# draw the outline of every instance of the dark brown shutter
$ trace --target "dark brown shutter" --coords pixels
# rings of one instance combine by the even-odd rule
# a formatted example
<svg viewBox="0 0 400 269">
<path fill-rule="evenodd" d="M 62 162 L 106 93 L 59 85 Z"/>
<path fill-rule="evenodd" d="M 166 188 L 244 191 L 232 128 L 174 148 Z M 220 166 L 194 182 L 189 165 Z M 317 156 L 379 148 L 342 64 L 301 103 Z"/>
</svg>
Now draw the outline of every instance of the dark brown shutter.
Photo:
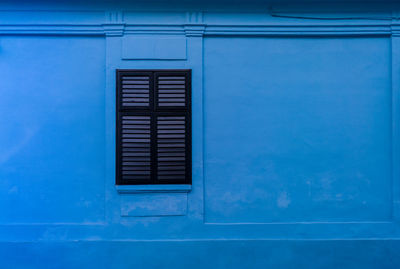
<svg viewBox="0 0 400 269">
<path fill-rule="evenodd" d="M 170 73 L 157 73 L 155 77 L 156 82 L 155 82 L 157 101 L 156 105 L 158 109 L 169 108 L 186 109 L 187 105 L 188 81 L 187 74 L 183 73 L 182 74 Z"/>
<path fill-rule="evenodd" d="M 191 72 L 186 70 L 179 71 L 161 70 L 153 71 L 117 70 L 117 180 L 117 184 L 191 184 L 191 106 L 190 102 L 191 90 Z"/>
<path fill-rule="evenodd" d="M 145 116 L 144 115 L 140 116 L 128 114 L 122 114 L 121 133 L 121 180 L 124 182 L 150 182 L 151 180 L 151 119 L 149 115 Z"/>
<path fill-rule="evenodd" d="M 187 122 L 186 115 L 182 114 L 177 114 L 173 115 L 161 115 L 157 117 L 157 180 L 161 182 L 170 182 L 183 183 L 188 176 L 187 158 L 189 153 L 187 149 Z"/>
<path fill-rule="evenodd" d="M 148 109 L 150 106 L 150 100 L 151 74 L 147 73 L 139 73 L 135 74 L 122 74 L 120 83 L 121 87 L 121 103 L 122 107 L 131 108 L 137 108 Z"/>
</svg>

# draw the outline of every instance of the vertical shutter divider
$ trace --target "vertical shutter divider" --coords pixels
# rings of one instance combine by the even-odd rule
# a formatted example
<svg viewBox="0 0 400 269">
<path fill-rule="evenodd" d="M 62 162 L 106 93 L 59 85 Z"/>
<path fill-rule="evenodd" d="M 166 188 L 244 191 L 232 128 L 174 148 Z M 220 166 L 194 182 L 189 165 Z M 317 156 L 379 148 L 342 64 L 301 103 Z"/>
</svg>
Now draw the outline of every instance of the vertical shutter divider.
<svg viewBox="0 0 400 269">
<path fill-rule="evenodd" d="M 153 73 L 150 80 L 150 87 L 151 91 L 150 95 L 151 119 L 151 168 L 152 182 L 154 185 L 157 181 L 157 169 L 158 171 L 157 162 L 157 116 L 155 111 L 156 105 L 156 75 L 157 74 Z"/>
<path fill-rule="evenodd" d="M 152 180 L 151 180 L 153 184 L 156 183 L 157 177 L 157 129 L 157 118 L 156 113 L 152 112 L 151 113 L 151 161 L 151 176 Z"/>
</svg>

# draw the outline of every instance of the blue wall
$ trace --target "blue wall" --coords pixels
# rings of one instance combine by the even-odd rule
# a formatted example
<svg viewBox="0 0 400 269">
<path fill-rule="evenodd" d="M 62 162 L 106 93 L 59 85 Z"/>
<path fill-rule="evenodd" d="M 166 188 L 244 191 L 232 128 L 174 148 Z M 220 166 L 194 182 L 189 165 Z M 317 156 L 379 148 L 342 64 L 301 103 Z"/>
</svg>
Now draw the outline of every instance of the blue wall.
<svg viewBox="0 0 400 269">
<path fill-rule="evenodd" d="M 2 2 L 0 9 L 0 268 L 361 268 L 400 268 L 400 125 L 400 22 L 397 15 L 400 8 L 387 4 L 360 4 L 325 5 L 321 4 L 273 5 L 261 1 L 227 7 L 223 1 L 202 3 L 194 1 L 171 4 L 99 3 L 27 3 Z M 115 69 L 192 69 L 193 186 L 115 186 Z"/>
</svg>

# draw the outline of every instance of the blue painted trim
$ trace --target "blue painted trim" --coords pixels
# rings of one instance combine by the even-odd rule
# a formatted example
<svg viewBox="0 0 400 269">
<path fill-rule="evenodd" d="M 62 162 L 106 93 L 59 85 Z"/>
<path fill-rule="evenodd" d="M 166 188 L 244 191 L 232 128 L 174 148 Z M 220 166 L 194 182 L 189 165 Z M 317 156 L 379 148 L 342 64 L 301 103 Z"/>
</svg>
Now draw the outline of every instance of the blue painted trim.
<svg viewBox="0 0 400 269">
<path fill-rule="evenodd" d="M 393 26 L 392 29 L 393 33 L 391 39 L 391 43 L 392 55 L 391 59 L 392 69 L 392 134 L 392 197 L 393 201 L 392 216 L 394 221 L 398 222 L 400 217 L 400 193 L 399 186 L 400 168 L 398 164 L 400 159 L 400 143 L 399 139 L 400 133 L 399 123 L 400 105 L 400 80 L 399 73 L 400 69 L 399 54 L 400 43 L 399 32 L 399 26 Z"/>
<path fill-rule="evenodd" d="M 0 35 L 61 35 L 74 35 L 97 36 L 103 35 L 110 36 L 122 36 L 126 34 L 149 34 L 153 35 L 158 34 L 185 34 L 188 36 L 199 36 L 203 35 L 212 36 L 244 36 L 254 35 L 259 36 L 328 36 L 336 35 L 347 36 L 368 36 L 372 35 L 381 36 L 386 36 L 392 34 L 390 23 L 383 25 L 371 25 L 365 24 L 357 26 L 325 25 L 316 25 L 288 26 L 283 24 L 278 26 L 264 25 L 254 25 L 250 26 L 244 25 L 233 25 L 229 26 L 223 25 L 209 25 L 203 24 L 195 27 L 191 25 L 180 24 L 174 25 L 148 25 L 140 24 L 132 25 L 120 24 L 86 25 L 8 25 L 0 24 Z"/>
<path fill-rule="evenodd" d="M 187 193 L 191 191 L 192 187 L 191 185 L 123 185 L 125 186 L 119 185 L 121 186 L 116 186 L 117 192 L 121 194 L 125 194 L 144 193 Z"/>
<path fill-rule="evenodd" d="M 373 17 L 368 17 L 360 20 L 356 15 L 349 15 L 335 19 L 328 20 L 283 18 L 277 21 L 272 15 L 259 17 L 260 13 L 255 12 L 251 13 L 258 19 L 250 22 L 246 21 L 246 17 L 231 17 L 226 21 L 214 21 L 218 13 L 208 12 L 187 12 L 181 11 L 176 13 L 181 15 L 180 19 L 169 21 L 168 16 L 171 12 L 160 13 L 158 22 L 146 17 L 149 13 L 143 12 L 101 11 L 72 11 L 58 10 L 56 18 L 53 12 L 42 10 L 19 11 L 15 10 L 1 10 L 0 35 L 74 35 L 97 36 L 122 36 L 131 34 L 166 35 L 170 34 L 192 36 L 310 36 L 368 36 L 372 35 L 381 36 L 387 36 L 393 34 L 399 23 L 396 14 L 385 14 L 384 19 Z M 321 14 L 315 11 L 310 16 L 314 18 L 326 16 L 325 12 Z M 17 18 L 26 18 L 30 18 L 23 23 Z M 41 19 L 37 21 L 38 13 Z"/>
</svg>

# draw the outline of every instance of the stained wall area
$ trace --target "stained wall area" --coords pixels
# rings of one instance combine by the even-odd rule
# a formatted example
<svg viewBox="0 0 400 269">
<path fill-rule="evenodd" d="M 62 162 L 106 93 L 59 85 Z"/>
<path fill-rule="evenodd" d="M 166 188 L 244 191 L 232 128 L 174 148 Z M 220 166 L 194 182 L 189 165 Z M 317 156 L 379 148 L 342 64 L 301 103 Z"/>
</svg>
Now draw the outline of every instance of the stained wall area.
<svg viewBox="0 0 400 269">
<path fill-rule="evenodd" d="M 0 264 L 6 268 L 205 268 L 398 268 L 400 264 L 399 252 L 400 180 L 400 24 L 397 6 L 386 4 L 353 4 L 330 5 L 305 3 L 278 5 L 261 1 L 232 6 L 221 3 L 184 2 L 171 4 L 109 3 L 77 3 L 52 4 L 44 2 L 35 3 L 0 3 Z M 115 186 L 116 69 L 192 69 L 192 186 Z"/>
</svg>

